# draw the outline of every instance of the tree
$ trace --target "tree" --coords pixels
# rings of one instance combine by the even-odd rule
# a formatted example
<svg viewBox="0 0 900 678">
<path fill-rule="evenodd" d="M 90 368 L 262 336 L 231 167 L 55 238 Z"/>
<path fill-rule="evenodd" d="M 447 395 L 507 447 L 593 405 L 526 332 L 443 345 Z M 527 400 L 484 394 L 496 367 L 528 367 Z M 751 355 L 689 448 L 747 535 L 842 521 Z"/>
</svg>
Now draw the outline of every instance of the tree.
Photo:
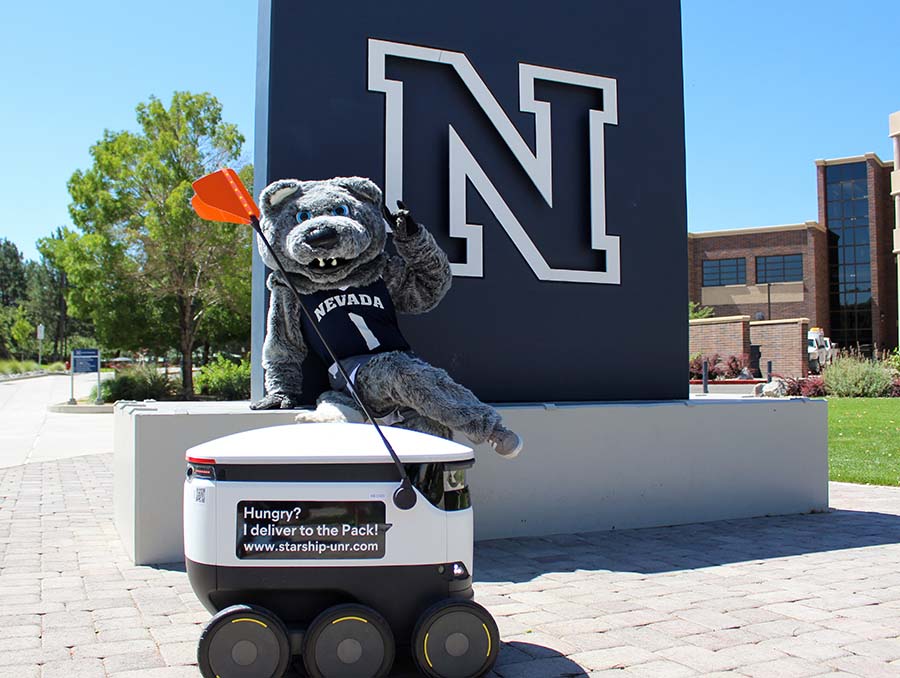
<svg viewBox="0 0 900 678">
<path fill-rule="evenodd" d="M 244 139 L 235 126 L 222 121 L 221 105 L 212 95 L 175 92 L 168 108 L 154 96 L 136 108 L 140 133 L 106 131 L 101 140 L 90 149 L 94 164 L 86 171 L 76 171 L 69 182 L 72 218 L 83 234 L 67 234 L 60 249 L 73 291 L 70 298 L 74 312 L 89 314 L 107 346 L 161 348 L 152 344 L 174 345 L 181 351 L 183 397 L 193 397 L 192 354 L 206 315 L 219 306 L 228 308 L 235 303 L 230 291 L 245 280 L 249 289 L 251 237 L 247 227 L 202 221 L 191 209 L 192 181 L 213 170 L 238 161 Z M 242 179 L 252 170 L 244 167 Z"/>
<path fill-rule="evenodd" d="M 714 315 L 714 309 L 710 307 L 702 307 L 698 302 L 689 301 L 689 319 L 701 319 L 711 317 Z"/>
<path fill-rule="evenodd" d="M 39 261 L 26 263 L 27 291 L 26 309 L 32 322 L 45 325 L 46 331 L 46 339 L 53 342 L 50 347 L 45 346 L 45 350 L 49 355 L 51 360 L 58 360 L 67 355 L 69 337 L 75 334 L 92 335 L 93 329 L 88 322 L 70 319 L 67 300 L 68 288 L 68 277 L 60 262 L 59 244 L 65 239 L 66 229 L 59 227 L 52 235 L 38 240 L 37 248 L 41 256 Z"/>
<path fill-rule="evenodd" d="M 10 332 L 13 341 L 19 349 L 20 359 L 24 360 L 26 351 L 31 343 L 31 340 L 34 336 L 36 327 L 27 319 L 26 311 L 24 306 L 19 306 L 16 310 L 13 323 Z"/>
<path fill-rule="evenodd" d="M 22 254 L 14 243 L 4 238 L 0 240 L 0 306 L 16 306 L 24 299 L 26 291 L 26 283 L 25 268 Z"/>
<path fill-rule="evenodd" d="M 15 317 L 15 308 L 0 305 L 0 359 L 10 358 L 12 354 L 12 341 L 11 330 Z"/>
</svg>

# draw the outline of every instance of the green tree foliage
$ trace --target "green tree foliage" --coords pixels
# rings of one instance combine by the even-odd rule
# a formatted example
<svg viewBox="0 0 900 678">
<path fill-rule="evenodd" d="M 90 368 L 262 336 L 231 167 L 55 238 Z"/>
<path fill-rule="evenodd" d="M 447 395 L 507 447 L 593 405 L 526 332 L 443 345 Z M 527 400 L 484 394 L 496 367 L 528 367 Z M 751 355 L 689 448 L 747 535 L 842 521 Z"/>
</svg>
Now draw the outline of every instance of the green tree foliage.
<svg viewBox="0 0 900 678">
<path fill-rule="evenodd" d="M 23 359 L 26 352 L 30 352 L 31 345 L 37 341 L 34 338 L 36 327 L 28 321 L 26 310 L 24 306 L 19 306 L 16 310 L 10 332 L 11 337 L 14 343 L 19 350 L 20 358 Z"/>
<path fill-rule="evenodd" d="M 15 308 L 0 305 L 0 360 L 12 357 L 12 340 L 11 331 L 15 318 Z"/>
<path fill-rule="evenodd" d="M 10 307 L 18 305 L 24 298 L 26 291 L 26 282 L 25 267 L 22 254 L 14 243 L 4 238 L 0 240 L 0 306 Z"/>
<path fill-rule="evenodd" d="M 702 307 L 698 302 L 689 301 L 689 319 L 701 319 L 711 317 L 714 315 L 714 309 L 710 307 Z"/>
<path fill-rule="evenodd" d="M 73 335 L 93 335 L 93 329 L 89 323 L 70 318 L 67 305 L 68 276 L 60 264 L 57 244 L 64 239 L 65 230 L 59 227 L 53 235 L 38 240 L 37 247 L 42 257 L 36 262 L 26 262 L 27 298 L 26 307 L 29 318 L 34 324 L 44 324 L 45 330 L 44 354 L 51 360 L 61 360 L 69 355 L 69 338 Z"/>
<path fill-rule="evenodd" d="M 66 232 L 53 248 L 68 276 L 71 289 L 69 300 L 73 314 L 91 318 L 102 344 L 130 349 L 149 348 L 157 352 L 171 345 L 181 350 L 184 397 L 192 396 L 192 352 L 210 314 L 220 308 L 249 317 L 250 230 L 242 226 L 201 221 L 191 209 L 192 181 L 209 172 L 238 161 L 244 139 L 235 126 L 222 121 L 221 105 L 212 95 L 175 92 L 168 108 L 155 97 L 137 107 L 138 133 L 105 131 L 102 139 L 91 148 L 92 166 L 85 171 L 76 171 L 69 183 L 71 216 L 82 233 Z M 250 170 L 244 167 L 241 177 L 246 179 Z"/>
</svg>

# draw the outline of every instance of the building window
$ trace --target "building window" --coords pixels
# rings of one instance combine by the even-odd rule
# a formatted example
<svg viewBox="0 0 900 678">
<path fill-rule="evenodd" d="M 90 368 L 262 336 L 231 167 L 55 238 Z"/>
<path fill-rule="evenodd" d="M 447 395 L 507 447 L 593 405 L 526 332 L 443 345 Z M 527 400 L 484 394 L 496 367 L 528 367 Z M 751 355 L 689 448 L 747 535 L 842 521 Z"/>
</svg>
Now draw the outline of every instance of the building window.
<svg viewBox="0 0 900 678">
<path fill-rule="evenodd" d="M 801 254 L 789 255 L 765 256 L 756 258 L 756 277 L 757 283 L 766 283 L 803 281 L 803 263 Z"/>
<path fill-rule="evenodd" d="M 872 293 L 870 244 L 868 215 L 869 203 L 866 162 L 855 162 L 826 166 L 826 223 L 829 233 L 829 258 L 831 339 L 842 347 L 860 346 L 865 352 L 872 344 Z"/>
<path fill-rule="evenodd" d="M 703 287 L 720 286 L 742 284 L 746 284 L 746 272 L 745 259 L 741 258 L 733 259 L 708 260 L 703 262 Z"/>
</svg>

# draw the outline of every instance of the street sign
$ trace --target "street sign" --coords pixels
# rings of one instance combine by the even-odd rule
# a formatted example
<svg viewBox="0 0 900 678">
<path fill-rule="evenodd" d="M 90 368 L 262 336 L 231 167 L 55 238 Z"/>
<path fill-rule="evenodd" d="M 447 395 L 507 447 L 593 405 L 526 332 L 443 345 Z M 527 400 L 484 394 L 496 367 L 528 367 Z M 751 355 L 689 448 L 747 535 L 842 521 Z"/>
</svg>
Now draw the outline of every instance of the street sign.
<svg viewBox="0 0 900 678">
<path fill-rule="evenodd" d="M 37 339 L 40 341 L 44 339 L 45 337 L 45 327 L 42 323 L 37 326 Z"/>
<path fill-rule="evenodd" d="M 90 348 L 88 349 L 73 349 L 71 356 L 70 385 L 70 397 L 68 404 L 73 405 L 77 404 L 74 394 L 74 375 L 77 373 L 88 373 L 97 372 L 96 404 L 102 404 L 102 398 L 100 384 L 100 350 L 96 348 Z"/>
<path fill-rule="evenodd" d="M 72 373 L 82 373 L 99 372 L 100 368 L 100 353 L 99 349 L 74 349 L 72 353 Z"/>
</svg>

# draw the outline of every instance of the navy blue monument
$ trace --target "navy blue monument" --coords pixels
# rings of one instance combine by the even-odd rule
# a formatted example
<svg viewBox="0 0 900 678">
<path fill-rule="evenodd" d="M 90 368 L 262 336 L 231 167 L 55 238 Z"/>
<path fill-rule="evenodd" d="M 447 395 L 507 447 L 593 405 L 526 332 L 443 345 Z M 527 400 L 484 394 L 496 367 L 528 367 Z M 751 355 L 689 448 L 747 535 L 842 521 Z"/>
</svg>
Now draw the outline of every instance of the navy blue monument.
<svg viewBox="0 0 900 678">
<path fill-rule="evenodd" d="M 423 358 L 446 369 L 487 402 L 536 402 L 676 399 L 686 397 L 687 316 L 684 139 L 679 1 L 545 3 L 529 0 L 508 7 L 465 0 L 446 4 L 398 2 L 359 5 L 352 13 L 335 4 L 273 0 L 261 6 L 259 91 L 257 119 L 257 188 L 277 178 L 317 179 L 351 175 L 368 176 L 384 188 L 389 207 L 401 198 L 449 254 L 454 274 L 453 288 L 433 312 L 401 319 L 404 333 Z M 264 330 L 262 268 L 257 260 L 254 333 L 255 363 Z M 324 388 L 324 366 L 306 364 L 307 388 L 310 400 Z M 255 374 L 254 398 L 261 396 L 261 374 Z"/>
</svg>

